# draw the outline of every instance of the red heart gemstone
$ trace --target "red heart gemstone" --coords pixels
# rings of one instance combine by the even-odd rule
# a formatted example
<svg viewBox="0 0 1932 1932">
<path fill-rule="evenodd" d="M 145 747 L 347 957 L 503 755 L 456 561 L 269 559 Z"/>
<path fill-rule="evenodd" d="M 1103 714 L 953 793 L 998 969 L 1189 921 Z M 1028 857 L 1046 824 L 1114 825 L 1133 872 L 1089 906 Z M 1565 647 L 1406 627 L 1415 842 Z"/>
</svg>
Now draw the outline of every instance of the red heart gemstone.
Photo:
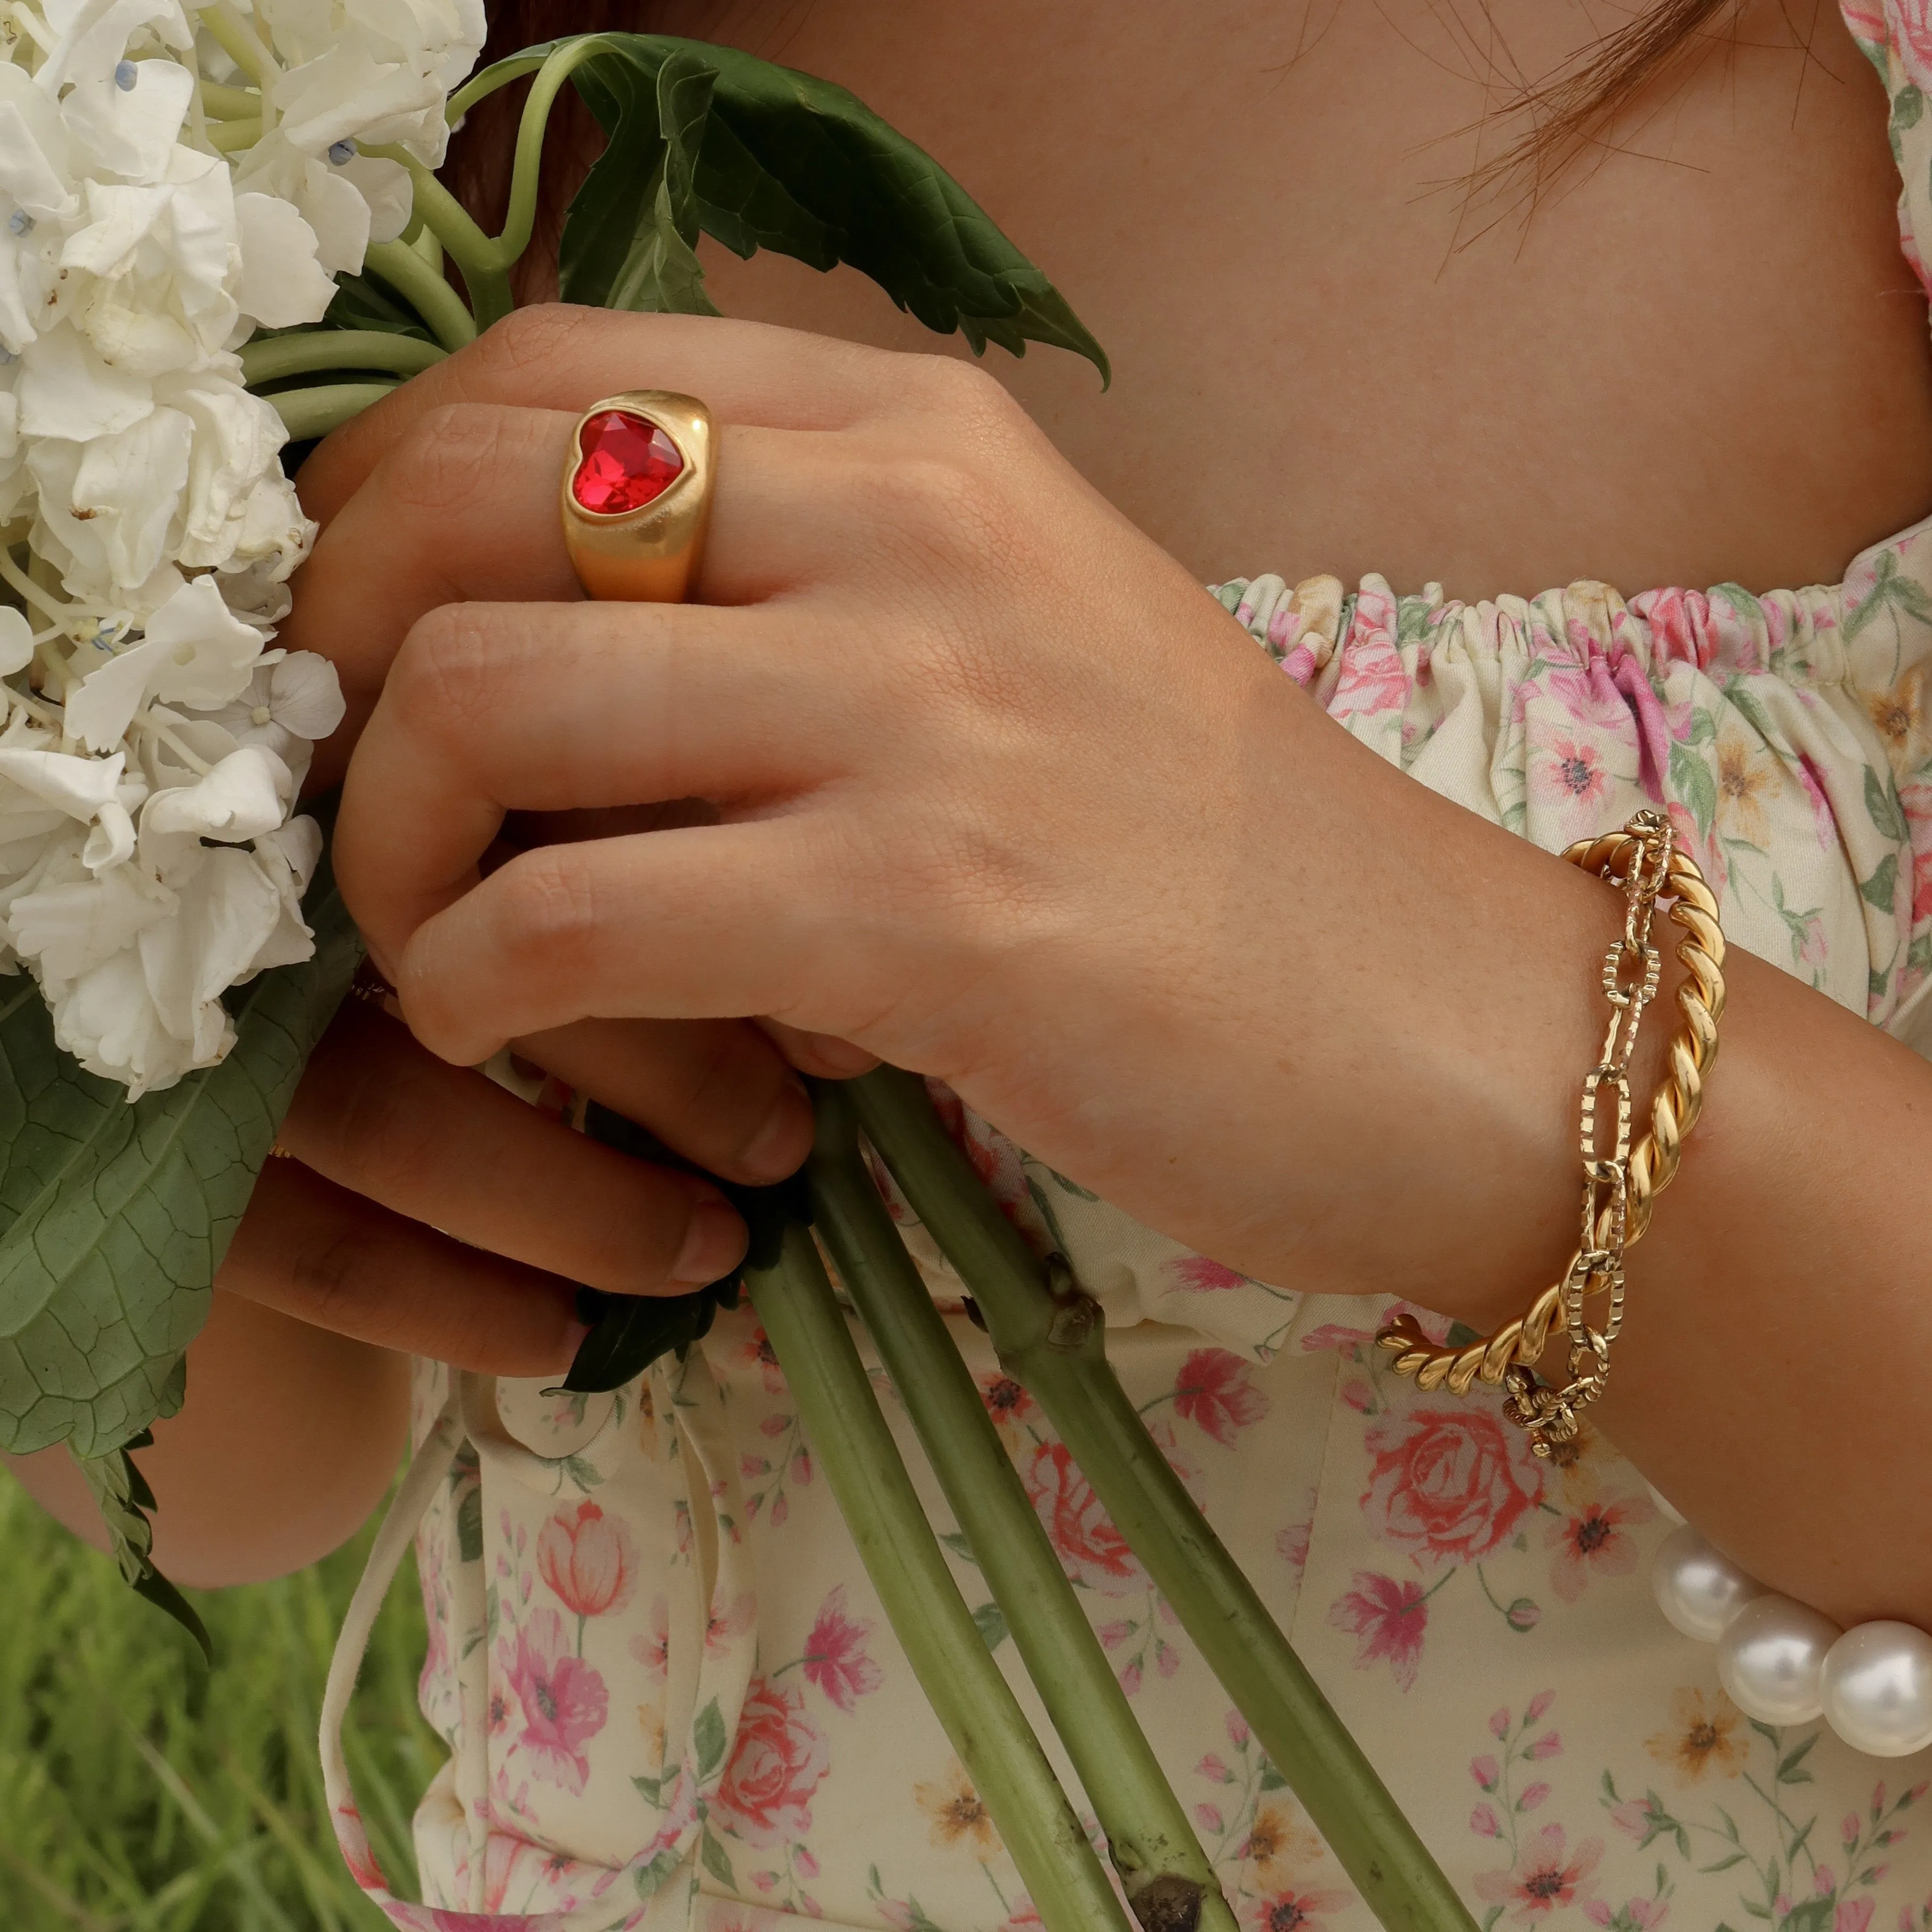
<svg viewBox="0 0 1932 1932">
<path fill-rule="evenodd" d="M 684 460 L 664 430 L 642 416 L 620 410 L 604 410 L 589 417 L 579 434 L 581 460 L 571 482 L 574 499 L 585 511 L 597 514 L 614 515 L 638 509 L 657 497 L 682 472 Z"/>
</svg>

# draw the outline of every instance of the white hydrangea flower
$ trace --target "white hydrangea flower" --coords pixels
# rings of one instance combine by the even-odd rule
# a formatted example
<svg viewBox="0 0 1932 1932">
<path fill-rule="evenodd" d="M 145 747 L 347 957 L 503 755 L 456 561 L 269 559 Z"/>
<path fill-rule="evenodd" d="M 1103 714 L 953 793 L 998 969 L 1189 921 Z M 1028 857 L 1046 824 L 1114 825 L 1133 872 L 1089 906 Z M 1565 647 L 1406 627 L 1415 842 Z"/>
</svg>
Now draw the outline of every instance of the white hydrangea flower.
<svg viewBox="0 0 1932 1932">
<path fill-rule="evenodd" d="M 0 970 L 34 974 L 64 1049 L 135 1096 L 219 1060 L 235 1039 L 223 994 L 262 970 L 309 957 L 314 941 L 300 910 L 322 842 L 314 821 L 291 815 L 315 742 L 339 725 L 344 706 L 327 662 L 272 647 L 291 575 L 314 537 L 280 460 L 285 433 L 273 406 L 246 391 L 238 351 L 254 332 L 320 321 L 339 274 L 360 271 L 368 247 L 399 238 L 410 219 L 410 175 L 395 159 L 362 151 L 393 145 L 432 167 L 444 156 L 447 97 L 472 67 L 485 34 L 481 0 L 223 0 L 190 14 L 176 0 L 16 0 L 0 14 Z M 214 140 L 203 83 L 255 90 L 261 121 L 225 122 Z"/>
</svg>

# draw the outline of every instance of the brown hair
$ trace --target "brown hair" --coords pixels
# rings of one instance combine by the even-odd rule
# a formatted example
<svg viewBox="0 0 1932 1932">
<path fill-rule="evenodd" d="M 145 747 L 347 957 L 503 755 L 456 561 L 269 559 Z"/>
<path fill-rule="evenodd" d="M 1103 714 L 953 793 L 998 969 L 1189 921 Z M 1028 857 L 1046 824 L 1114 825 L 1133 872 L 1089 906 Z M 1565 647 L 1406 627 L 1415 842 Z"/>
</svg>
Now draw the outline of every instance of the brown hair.
<svg viewBox="0 0 1932 1932">
<path fill-rule="evenodd" d="M 1462 184 L 1474 200 L 1507 187 L 1532 205 L 1546 188 L 1587 152 L 1609 150 L 1614 125 L 1627 108 L 1703 45 L 1708 49 L 1716 38 L 1704 31 L 1721 14 L 1735 16 L 1742 0 L 1651 0 L 1618 27 L 1553 73 L 1522 88 L 1509 104 L 1512 113 L 1528 115 L 1528 129 L 1494 158 L 1478 165 Z"/>
<path fill-rule="evenodd" d="M 1622 112 L 1694 49 L 1720 14 L 1734 14 L 1741 0 L 1648 0 L 1627 21 L 1562 69 L 1522 90 L 1511 106 L 1531 117 L 1528 130 L 1503 152 L 1477 169 L 1465 185 L 1478 196 L 1508 184 L 1532 200 L 1584 152 L 1604 146 Z M 446 175 L 454 192 L 493 232 L 500 226 L 508 196 L 516 125 L 524 88 L 520 85 L 502 90 L 478 106 L 452 142 Z M 482 64 L 545 40 L 574 32 L 648 29 L 650 0 L 486 0 L 490 26 Z M 553 113 L 545 151 L 544 202 L 533 249 L 540 260 L 553 258 L 565 207 L 599 147 L 598 130 L 573 90 L 566 89 Z"/>
</svg>

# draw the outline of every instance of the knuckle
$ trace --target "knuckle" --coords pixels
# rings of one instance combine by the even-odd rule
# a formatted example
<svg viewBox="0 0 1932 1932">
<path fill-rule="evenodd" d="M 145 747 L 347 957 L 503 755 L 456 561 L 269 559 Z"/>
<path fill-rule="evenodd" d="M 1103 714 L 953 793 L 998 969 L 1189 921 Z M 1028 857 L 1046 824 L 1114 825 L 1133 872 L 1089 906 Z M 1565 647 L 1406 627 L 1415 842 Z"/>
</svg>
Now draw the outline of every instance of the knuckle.
<svg viewBox="0 0 1932 1932">
<path fill-rule="evenodd" d="M 304 1247 L 289 1262 L 288 1287 L 303 1318 L 316 1326 L 379 1340 L 370 1331 L 370 1321 L 385 1298 L 370 1297 L 368 1286 L 379 1274 L 381 1257 L 378 1243 L 360 1226 L 346 1226 L 334 1228 L 326 1238 Z"/>
<path fill-rule="evenodd" d="M 385 494 L 394 512 L 422 516 L 445 516 L 470 507 L 489 488 L 503 457 L 507 412 L 484 404 L 457 402 L 436 405 L 412 424 L 383 461 Z"/>
<path fill-rule="evenodd" d="M 418 1069 L 387 1061 L 361 1067 L 345 1082 L 338 1102 L 336 1132 L 341 1166 L 361 1180 L 380 1180 L 386 1192 L 406 1198 L 430 1176 L 443 1136 L 434 1090 Z"/>
<path fill-rule="evenodd" d="M 909 386 L 921 404 L 950 416 L 958 412 L 972 414 L 1010 402 L 1004 389 L 977 361 L 969 362 L 956 356 L 928 353 L 910 356 Z"/>
<path fill-rule="evenodd" d="M 599 904 L 592 880 L 573 847 L 550 847 L 520 854 L 494 875 L 489 883 L 499 903 L 492 942 L 502 949 L 512 969 L 539 966 L 552 977 L 571 962 L 583 961 L 598 939 Z"/>
<path fill-rule="evenodd" d="M 598 311 L 562 302 L 518 308 L 487 330 L 468 352 L 472 366 L 491 390 L 537 370 L 554 370 L 559 358 L 567 356 L 584 340 L 586 332 L 596 332 L 604 326 Z"/>
<path fill-rule="evenodd" d="M 436 607 L 412 624 L 391 669 L 382 701 L 417 735 L 448 747 L 463 742 L 498 708 L 491 687 L 496 628 L 484 613 L 472 604 L 455 603 Z"/>
</svg>

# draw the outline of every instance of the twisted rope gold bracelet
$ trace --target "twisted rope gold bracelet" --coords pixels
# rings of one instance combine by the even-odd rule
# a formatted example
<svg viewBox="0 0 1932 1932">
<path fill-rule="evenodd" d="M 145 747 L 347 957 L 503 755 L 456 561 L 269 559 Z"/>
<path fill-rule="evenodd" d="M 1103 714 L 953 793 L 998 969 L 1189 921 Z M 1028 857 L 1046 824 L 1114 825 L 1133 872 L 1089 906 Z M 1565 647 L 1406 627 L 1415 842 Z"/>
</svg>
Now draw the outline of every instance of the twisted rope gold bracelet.
<svg viewBox="0 0 1932 1932">
<path fill-rule="evenodd" d="M 1666 916 L 1684 932 L 1676 951 L 1690 976 L 1676 995 L 1683 1022 L 1670 1047 L 1669 1074 L 1654 1100 L 1650 1130 L 1629 1154 L 1628 1186 L 1622 1201 L 1606 1202 L 1599 1213 L 1594 1238 L 1599 1249 L 1610 1246 L 1616 1214 L 1624 1215 L 1622 1246 L 1640 1239 L 1649 1225 L 1655 1197 L 1675 1179 L 1681 1164 L 1682 1144 L 1702 1112 L 1704 1078 L 1716 1055 L 1726 991 L 1722 969 L 1726 950 L 1714 898 L 1690 855 L 1672 845 L 1663 892 L 1672 899 Z M 1519 1388 L 1526 1376 L 1510 1376 L 1540 1361 L 1552 1333 L 1565 1319 L 1565 1298 L 1583 1253 L 1581 1250 L 1563 1279 L 1541 1293 L 1524 1316 L 1460 1347 L 1432 1343 L 1412 1316 L 1400 1314 L 1376 1335 L 1377 1346 L 1394 1356 L 1393 1369 L 1426 1391 L 1443 1388 L 1465 1396 L 1475 1382 Z M 1638 838 L 1628 828 L 1570 846 L 1562 856 L 1570 862 L 1600 877 L 1616 878 L 1640 860 Z"/>
</svg>

